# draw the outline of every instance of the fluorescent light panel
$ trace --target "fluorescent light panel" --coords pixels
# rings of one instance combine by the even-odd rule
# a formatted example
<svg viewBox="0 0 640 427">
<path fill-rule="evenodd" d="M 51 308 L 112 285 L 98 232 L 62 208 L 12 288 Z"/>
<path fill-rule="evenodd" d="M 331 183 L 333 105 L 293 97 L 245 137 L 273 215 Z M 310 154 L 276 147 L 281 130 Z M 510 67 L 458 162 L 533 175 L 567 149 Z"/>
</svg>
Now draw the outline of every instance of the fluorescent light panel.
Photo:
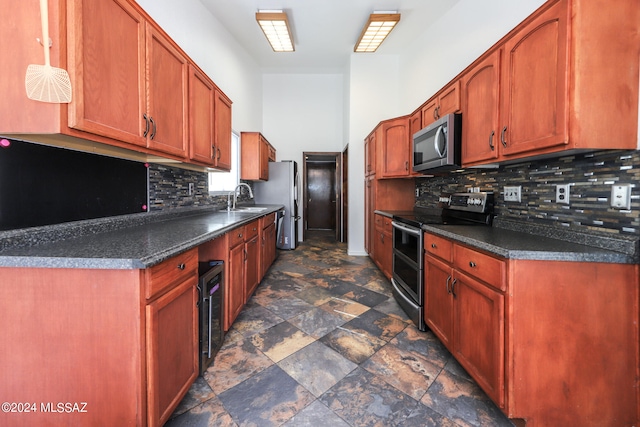
<svg viewBox="0 0 640 427">
<path fill-rule="evenodd" d="M 354 52 L 375 52 L 379 46 L 385 39 L 391 31 L 400 20 L 400 14 L 396 13 L 374 13 L 370 15 L 369 19 L 362 32 L 354 48 Z"/>
<path fill-rule="evenodd" d="M 282 11 L 260 11 L 256 13 L 256 19 L 265 35 L 272 48 L 276 52 L 290 52 L 294 51 L 293 39 L 290 30 L 286 13 Z"/>
</svg>

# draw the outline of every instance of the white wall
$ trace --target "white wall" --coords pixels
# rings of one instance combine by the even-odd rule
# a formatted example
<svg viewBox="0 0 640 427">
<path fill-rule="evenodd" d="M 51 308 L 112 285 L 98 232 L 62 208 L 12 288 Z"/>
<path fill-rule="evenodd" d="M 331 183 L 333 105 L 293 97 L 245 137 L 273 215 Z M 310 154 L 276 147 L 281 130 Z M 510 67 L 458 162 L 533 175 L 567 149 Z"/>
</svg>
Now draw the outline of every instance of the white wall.
<svg viewBox="0 0 640 427">
<path fill-rule="evenodd" d="M 232 101 L 232 128 L 237 131 L 262 127 L 262 76 L 255 62 L 199 0 L 136 0 L 139 4 L 216 84 Z"/>
<path fill-rule="evenodd" d="M 245 130 L 260 131 L 277 150 L 277 160 L 292 160 L 297 161 L 302 174 L 303 152 L 341 152 L 344 146 L 344 131 L 345 123 L 343 74 L 264 74 L 263 79 L 262 106 L 264 127 Z M 302 237 L 303 222 L 300 221 L 299 237 Z M 299 215 L 304 216 L 302 203 Z"/>
<path fill-rule="evenodd" d="M 547 0 L 521 0 L 515 1 L 493 0 L 460 0 L 454 7 L 412 43 L 400 57 L 400 88 L 403 107 L 407 113 L 412 112 L 511 30 Z"/>
<path fill-rule="evenodd" d="M 349 138 L 348 193 L 348 254 L 353 255 L 366 255 L 364 247 L 364 139 L 380 121 L 406 114 L 400 110 L 399 77 L 399 65 L 398 56 L 382 55 L 352 54 L 349 69 L 349 115 L 348 132 Z"/>
</svg>

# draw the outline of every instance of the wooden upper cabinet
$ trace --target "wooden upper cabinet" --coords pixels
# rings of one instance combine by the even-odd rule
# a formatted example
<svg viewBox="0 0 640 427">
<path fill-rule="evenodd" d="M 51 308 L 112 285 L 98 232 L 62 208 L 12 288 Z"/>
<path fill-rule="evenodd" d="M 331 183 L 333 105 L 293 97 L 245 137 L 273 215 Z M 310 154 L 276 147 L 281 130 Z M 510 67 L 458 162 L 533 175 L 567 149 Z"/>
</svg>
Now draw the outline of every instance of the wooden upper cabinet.
<svg viewBox="0 0 640 427">
<path fill-rule="evenodd" d="M 21 25 L 0 27 L 0 38 L 12 46 L 21 46 L 3 65 L 4 74 L 0 86 L 5 101 L 0 107 L 0 134 L 27 140 L 143 161 L 159 157 L 229 170 L 231 155 L 231 102 L 133 0 L 49 0 L 51 50 L 51 63 L 68 71 L 72 86 L 72 101 L 68 104 L 54 104 L 32 101 L 25 96 L 24 83 L 25 64 L 42 62 L 42 48 L 33 35 L 41 32 L 39 15 L 26 2 L 12 2 L 5 12 Z M 216 92 L 212 104 L 205 100 L 209 95 L 202 92 L 213 88 Z M 198 116 L 196 128 L 192 134 L 193 117 L 189 115 L 190 106 Z M 204 86 L 189 88 L 189 83 L 197 77 Z M 206 152 L 216 145 L 215 160 Z M 203 120 L 212 110 L 213 115 L 208 125 Z M 212 143 L 201 143 L 213 132 Z M 189 147 L 195 135 L 196 147 Z M 189 99 L 194 92 L 197 99 Z M 189 70 L 190 65 L 199 75 Z M 198 111 L 203 105 L 206 111 Z"/>
<path fill-rule="evenodd" d="M 72 128 L 133 144 L 146 147 L 146 139 L 143 135 L 145 128 L 143 117 L 147 110 L 146 99 L 145 66 L 145 39 L 146 29 L 144 17 L 128 2 L 123 0 L 72 0 L 68 6 L 68 51 L 69 65 L 68 70 L 73 86 L 72 101 L 68 106 L 68 126 Z"/>
<path fill-rule="evenodd" d="M 462 129 L 462 162 L 464 166 L 497 159 L 499 155 L 499 103 L 500 49 L 485 58 L 462 76 Z"/>
<path fill-rule="evenodd" d="M 188 93 L 187 86 L 188 64 L 186 59 L 170 40 L 147 22 L 147 33 L 146 46 L 148 81 L 148 100 L 147 119 L 149 124 L 148 141 L 148 147 L 153 149 L 182 157 L 186 157 L 187 141 L 187 101 Z"/>
<path fill-rule="evenodd" d="M 215 167 L 220 170 L 230 171 L 231 167 L 231 146 L 232 124 L 232 103 L 221 91 L 217 90 L 215 92 L 214 105 L 215 123 L 214 127 Z"/>
<path fill-rule="evenodd" d="M 410 160 L 411 152 L 411 140 L 409 136 L 409 116 L 405 116 L 383 122 L 380 126 L 380 138 L 376 143 L 382 145 L 382 159 L 380 160 L 381 170 L 380 177 L 405 177 L 411 174 Z"/>
<path fill-rule="evenodd" d="M 212 82 L 202 73 L 191 64 L 189 67 L 189 147 L 190 149 L 189 158 L 194 161 L 210 166 L 214 166 L 214 104 L 215 88 Z"/>
<path fill-rule="evenodd" d="M 262 134 L 258 132 L 241 132 L 241 179 L 246 180 L 268 180 L 269 176 L 269 170 L 268 163 L 270 158 L 275 158 L 275 150 Z"/>
<path fill-rule="evenodd" d="M 568 63 L 568 9 L 566 0 L 558 2 L 524 26 L 505 42 L 501 88 L 502 92 L 501 126 L 500 133 L 501 153 L 506 156 L 568 143 L 567 127 L 568 89 L 567 85 Z"/>
<path fill-rule="evenodd" d="M 376 133 L 374 130 L 365 140 L 365 176 L 375 175 L 376 171 Z"/>
<path fill-rule="evenodd" d="M 444 88 L 422 107 L 422 113 L 421 128 L 424 128 L 436 120 L 448 114 L 458 112 L 460 109 L 460 81 L 457 80 Z"/>
<path fill-rule="evenodd" d="M 231 166 L 231 102 L 219 91 L 208 77 L 193 65 L 189 65 L 189 157 L 192 161 L 221 170 L 229 171 Z"/>
</svg>

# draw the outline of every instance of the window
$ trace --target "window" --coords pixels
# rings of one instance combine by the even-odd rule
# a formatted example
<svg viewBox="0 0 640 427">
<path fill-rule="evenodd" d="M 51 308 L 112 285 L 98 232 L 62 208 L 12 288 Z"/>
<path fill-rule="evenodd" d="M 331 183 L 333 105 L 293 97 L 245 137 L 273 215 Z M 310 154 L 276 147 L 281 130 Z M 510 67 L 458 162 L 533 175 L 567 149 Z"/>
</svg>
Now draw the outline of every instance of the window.
<svg viewBox="0 0 640 427">
<path fill-rule="evenodd" d="M 231 146 L 231 168 L 230 172 L 210 172 L 208 178 L 208 186 L 210 194 L 226 194 L 229 192 L 234 190 L 240 181 L 240 158 L 239 154 L 240 142 L 240 138 L 238 134 L 232 131 Z"/>
</svg>

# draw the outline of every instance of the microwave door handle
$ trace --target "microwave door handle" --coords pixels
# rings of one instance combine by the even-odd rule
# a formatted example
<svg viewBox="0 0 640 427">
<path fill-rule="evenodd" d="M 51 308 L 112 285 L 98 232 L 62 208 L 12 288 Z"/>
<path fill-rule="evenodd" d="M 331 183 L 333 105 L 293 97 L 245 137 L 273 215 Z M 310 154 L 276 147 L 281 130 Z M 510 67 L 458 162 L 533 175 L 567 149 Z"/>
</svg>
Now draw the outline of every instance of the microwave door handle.
<svg viewBox="0 0 640 427">
<path fill-rule="evenodd" d="M 434 148 L 435 150 L 438 154 L 440 158 L 444 158 L 446 156 L 447 150 L 446 141 L 445 139 L 444 149 L 441 153 L 439 145 L 440 140 L 440 136 L 442 133 L 442 137 L 446 139 L 444 128 L 442 125 L 438 127 L 434 140 Z"/>
</svg>

